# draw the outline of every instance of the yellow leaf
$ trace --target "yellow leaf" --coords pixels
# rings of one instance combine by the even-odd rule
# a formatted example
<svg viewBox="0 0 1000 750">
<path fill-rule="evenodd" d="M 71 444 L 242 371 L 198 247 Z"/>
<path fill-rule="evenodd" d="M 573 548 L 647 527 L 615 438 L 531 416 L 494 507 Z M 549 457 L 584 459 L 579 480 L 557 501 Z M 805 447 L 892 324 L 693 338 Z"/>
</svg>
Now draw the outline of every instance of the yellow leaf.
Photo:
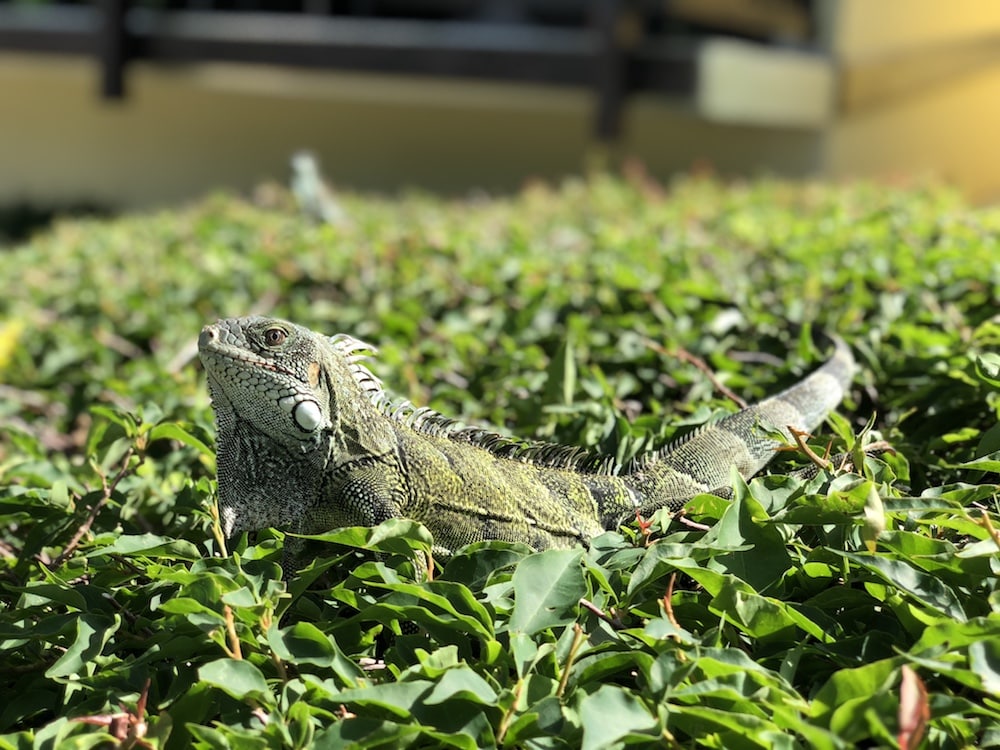
<svg viewBox="0 0 1000 750">
<path fill-rule="evenodd" d="M 0 325 L 0 371 L 5 370 L 13 357 L 15 351 L 20 337 L 25 327 L 24 321 L 17 319 L 7 321 Z"/>
<path fill-rule="evenodd" d="M 864 523 L 861 536 L 869 552 L 875 553 L 877 540 L 886 527 L 886 519 L 882 501 L 873 484 L 869 490 L 864 510 Z"/>
</svg>

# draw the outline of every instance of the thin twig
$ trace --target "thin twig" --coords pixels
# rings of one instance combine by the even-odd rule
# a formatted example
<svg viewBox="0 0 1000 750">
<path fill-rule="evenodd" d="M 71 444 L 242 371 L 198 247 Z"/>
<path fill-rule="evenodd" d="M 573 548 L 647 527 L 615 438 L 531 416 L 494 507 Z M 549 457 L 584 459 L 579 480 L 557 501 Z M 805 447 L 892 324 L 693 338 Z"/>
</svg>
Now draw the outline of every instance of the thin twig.
<svg viewBox="0 0 1000 750">
<path fill-rule="evenodd" d="M 146 352 L 130 341 L 112 331 L 104 329 L 99 329 L 93 334 L 99 344 L 120 354 L 127 359 L 139 359 L 146 357 Z"/>
<path fill-rule="evenodd" d="M 120 481 L 144 461 L 143 456 L 139 455 L 139 463 L 134 467 L 129 466 L 130 461 L 135 452 L 134 447 L 130 446 L 122 459 L 120 468 L 112 480 L 108 482 L 107 478 L 102 472 L 100 476 L 103 497 L 91 508 L 86 519 L 76 531 L 64 550 L 53 562 L 52 567 L 60 567 L 73 553 L 84 537 L 89 531 L 101 510 L 110 500 Z"/>
<path fill-rule="evenodd" d="M 0 430 L 15 430 L 31 436 L 37 440 L 46 449 L 55 452 L 68 452 L 81 447 L 83 440 L 79 430 L 73 430 L 69 435 L 53 427 L 54 423 L 46 419 L 30 423 L 17 416 L 0 417 Z"/>
<path fill-rule="evenodd" d="M 747 402 L 722 383 L 706 362 L 682 347 L 679 347 L 672 352 L 674 356 L 693 365 L 705 374 L 712 384 L 714 388 L 742 408 L 747 408 Z M 650 339 L 644 339 L 645 344 L 659 354 L 666 356 L 671 354 L 661 345 Z"/>
<path fill-rule="evenodd" d="M 687 517 L 683 512 L 675 514 L 674 518 L 677 522 L 690 528 L 701 531 L 708 531 L 711 527 L 707 525 L 696 522 Z"/>
<path fill-rule="evenodd" d="M 107 592 L 102 594 L 102 598 L 116 608 L 119 613 L 127 620 L 134 625 L 138 623 L 139 617 L 133 612 L 125 607 L 117 601 L 111 593 Z M 154 637 L 154 631 L 148 628 L 141 628 L 141 632 L 137 635 L 132 637 L 144 636 L 146 639 Z"/>
<path fill-rule="evenodd" d="M 580 605 L 594 614 L 600 619 L 609 624 L 614 630 L 620 630 L 625 627 L 619 617 L 609 615 L 596 605 L 585 598 L 580 598 L 579 603 Z"/>
<path fill-rule="evenodd" d="M 65 548 L 57 557 L 53 562 L 52 567 L 59 568 L 71 556 L 84 537 L 89 531 L 103 507 L 110 501 L 110 494 L 105 494 L 90 510 L 87 517 L 74 534 Z"/>
<path fill-rule="evenodd" d="M 574 623 L 574 635 L 563 671 L 556 693 L 556 697 L 561 699 L 567 686 L 571 669 L 575 661 L 577 653 L 582 645 L 585 635 L 583 630 L 579 623 Z"/>
<path fill-rule="evenodd" d="M 5 384 L 0 384 L 0 398 L 7 401 L 35 410 L 53 421 L 58 417 L 64 416 L 66 410 L 65 405 L 59 402 L 51 401 L 39 392 L 19 388 Z"/>
<path fill-rule="evenodd" d="M 340 704 L 338 711 L 336 713 L 339 719 L 343 720 L 356 718 L 358 716 L 356 714 L 348 710 L 345 704 Z"/>
<path fill-rule="evenodd" d="M 226 538 L 222 529 L 218 501 L 215 497 L 208 510 L 210 516 L 212 520 L 211 530 L 216 543 L 218 552 L 221 557 L 228 557 Z"/>
<path fill-rule="evenodd" d="M 71 721 L 106 727 L 109 733 L 120 742 L 116 747 L 126 749 L 138 746 L 144 748 L 153 748 L 151 744 L 144 739 L 149 727 L 145 717 L 146 713 L 148 692 L 152 681 L 147 678 L 137 703 L 135 711 L 129 709 L 123 704 L 119 704 L 122 710 L 115 713 L 75 717 Z"/>
<path fill-rule="evenodd" d="M 225 603 L 223 611 L 225 620 L 226 630 L 229 645 L 228 649 L 230 656 L 234 659 L 239 660 L 243 659 L 242 651 L 240 641 L 235 626 L 235 622 L 233 612 L 229 605 Z"/>
<path fill-rule="evenodd" d="M 517 682 L 513 690 L 513 699 L 510 706 L 504 713 L 498 726 L 497 737 L 497 746 L 502 745 L 503 741 L 516 712 L 525 681 L 522 677 Z"/>
<path fill-rule="evenodd" d="M 287 670 L 281 658 L 273 651 L 271 651 L 271 658 L 279 675 L 279 677 L 283 683 L 287 683 L 289 679 Z"/>
<path fill-rule="evenodd" d="M 678 348 L 675 353 L 679 358 L 690 363 L 703 372 L 717 390 L 735 403 L 742 409 L 747 407 L 748 403 L 742 398 L 722 383 L 715 374 L 713 370 L 700 358 L 694 355 L 683 348 Z"/>
<path fill-rule="evenodd" d="M 665 613 L 669 621 L 680 630 L 680 626 L 676 618 L 672 606 L 672 599 L 676 577 L 676 572 L 672 573 L 668 582 L 668 588 L 664 598 L 664 603 Z"/>
<path fill-rule="evenodd" d="M 58 659 L 49 657 L 51 658 L 27 664 L 11 665 L 4 665 L 5 673 L 9 676 L 34 672 L 41 670 L 47 670 Z"/>
<path fill-rule="evenodd" d="M 1000 547 L 1000 531 L 994 527 L 986 511 L 984 509 L 976 522 L 985 529 L 998 547 Z"/>
<path fill-rule="evenodd" d="M 829 470 L 833 468 L 833 464 L 828 457 L 822 457 L 815 453 L 805 440 L 812 436 L 808 432 L 799 430 L 790 425 L 786 427 L 795 441 L 800 451 L 805 455 L 817 466 L 822 469 Z M 826 452 L 829 453 L 829 446 Z"/>
<path fill-rule="evenodd" d="M 426 581 L 430 582 L 434 580 L 435 570 L 435 562 L 432 554 L 429 550 L 424 553 L 426 560 L 425 565 L 426 577 Z"/>
</svg>

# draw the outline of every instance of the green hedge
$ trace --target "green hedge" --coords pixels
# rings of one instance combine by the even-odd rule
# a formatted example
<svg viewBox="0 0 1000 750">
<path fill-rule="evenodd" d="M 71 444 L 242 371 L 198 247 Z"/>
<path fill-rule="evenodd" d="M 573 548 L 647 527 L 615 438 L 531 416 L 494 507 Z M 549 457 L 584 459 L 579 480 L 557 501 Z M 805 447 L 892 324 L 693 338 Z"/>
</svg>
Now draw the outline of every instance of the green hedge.
<svg viewBox="0 0 1000 750">
<path fill-rule="evenodd" d="M 1000 469 L 1000 211 L 969 209 L 955 194 L 931 184 L 899 188 L 682 179 L 665 187 L 635 175 L 531 185 L 511 198 L 342 197 L 351 223 L 338 227 L 309 224 L 280 189 L 271 188 L 267 205 L 217 195 L 183 210 L 63 223 L 2 255 L 0 353 L 0 747 L 89 747 L 135 740 L 168 748 L 389 747 L 893 747 L 927 713 L 926 748 L 1000 747 L 1000 546 L 997 474 Z M 494 423 L 517 435 L 585 445 L 626 457 L 734 408 L 693 361 L 701 359 L 724 385 L 751 401 L 789 385 L 821 360 L 809 330 L 836 330 L 852 345 L 861 367 L 845 405 L 813 444 L 839 451 L 881 436 L 899 452 L 868 461 L 863 472 L 808 482 L 776 473 L 737 487 L 733 501 L 698 497 L 683 520 L 654 517 L 649 537 L 636 526 L 602 536 L 588 549 L 539 553 L 501 543 L 473 545 L 427 574 L 417 561 L 430 549 L 426 531 L 408 522 L 330 532 L 316 562 L 289 586 L 280 580 L 281 532 L 261 532 L 223 555 L 214 508 L 213 430 L 207 393 L 192 344 L 203 323 L 252 311 L 271 313 L 328 333 L 348 332 L 380 347 L 374 369 L 398 395 L 468 421 Z"/>
</svg>

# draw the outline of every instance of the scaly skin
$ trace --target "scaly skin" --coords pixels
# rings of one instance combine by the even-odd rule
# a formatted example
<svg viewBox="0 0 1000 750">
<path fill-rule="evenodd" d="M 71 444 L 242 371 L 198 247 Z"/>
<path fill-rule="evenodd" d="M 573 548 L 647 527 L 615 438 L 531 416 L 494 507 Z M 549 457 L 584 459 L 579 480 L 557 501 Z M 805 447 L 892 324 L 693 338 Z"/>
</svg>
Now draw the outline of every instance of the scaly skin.
<svg viewBox="0 0 1000 750">
<path fill-rule="evenodd" d="M 361 362 L 372 348 L 348 336 L 327 337 L 279 319 L 255 317 L 224 320 L 204 328 L 199 339 L 200 358 L 205 366 L 218 428 L 218 477 L 220 514 L 225 535 L 275 526 L 307 535 L 345 526 L 374 525 L 394 516 L 421 521 L 433 534 L 437 549 L 445 554 L 476 540 L 496 539 L 525 543 L 537 549 L 577 545 L 641 512 L 647 514 L 660 507 L 677 509 L 696 494 L 728 489 L 733 466 L 746 479 L 761 470 L 775 453 L 774 429 L 789 436 L 789 427 L 811 432 L 841 400 L 855 366 L 850 351 L 838 338 L 831 359 L 793 387 L 703 428 L 682 441 L 618 467 L 578 449 L 517 441 L 475 428 L 465 428 L 429 410 L 391 404 L 381 384 Z"/>
</svg>

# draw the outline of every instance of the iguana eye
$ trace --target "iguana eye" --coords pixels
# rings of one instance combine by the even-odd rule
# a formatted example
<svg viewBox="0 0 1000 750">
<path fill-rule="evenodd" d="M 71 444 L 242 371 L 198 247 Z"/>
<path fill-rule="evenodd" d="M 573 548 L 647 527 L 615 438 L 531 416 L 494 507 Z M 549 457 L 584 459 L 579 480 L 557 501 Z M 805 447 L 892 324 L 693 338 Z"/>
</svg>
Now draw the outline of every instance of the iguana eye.
<svg viewBox="0 0 1000 750">
<path fill-rule="evenodd" d="M 269 347 L 275 347 L 281 345 L 287 338 L 287 332 L 281 328 L 274 327 L 267 329 L 264 333 L 264 343 Z"/>
</svg>

